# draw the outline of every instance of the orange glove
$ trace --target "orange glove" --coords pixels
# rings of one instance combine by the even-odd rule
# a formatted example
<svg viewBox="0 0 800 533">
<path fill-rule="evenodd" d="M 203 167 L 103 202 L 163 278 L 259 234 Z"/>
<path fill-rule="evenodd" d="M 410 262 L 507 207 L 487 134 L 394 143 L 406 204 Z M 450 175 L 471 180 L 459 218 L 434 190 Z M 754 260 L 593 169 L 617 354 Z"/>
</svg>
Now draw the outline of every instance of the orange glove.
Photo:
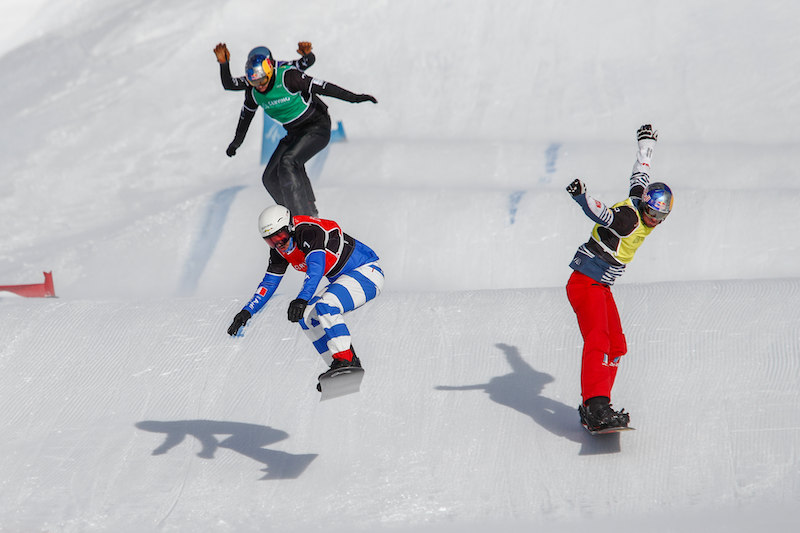
<svg viewBox="0 0 800 533">
<path fill-rule="evenodd" d="M 298 43 L 298 48 L 297 53 L 303 56 L 307 56 L 310 52 L 311 54 L 312 46 L 311 42 L 303 41 L 299 42 Z"/>
<path fill-rule="evenodd" d="M 225 43 L 218 43 L 214 49 L 214 52 L 219 63 L 224 63 L 228 62 L 230 58 L 230 54 Z"/>
</svg>

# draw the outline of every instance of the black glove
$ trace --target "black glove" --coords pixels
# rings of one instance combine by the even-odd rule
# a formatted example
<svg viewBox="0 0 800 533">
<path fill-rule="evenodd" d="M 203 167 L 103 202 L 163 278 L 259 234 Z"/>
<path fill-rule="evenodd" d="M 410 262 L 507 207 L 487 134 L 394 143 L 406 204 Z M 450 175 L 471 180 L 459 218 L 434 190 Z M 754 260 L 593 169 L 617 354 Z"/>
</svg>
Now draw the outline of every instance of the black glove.
<svg viewBox="0 0 800 533">
<path fill-rule="evenodd" d="M 646 124 L 640 127 L 637 132 L 637 140 L 651 139 L 657 141 L 658 135 L 658 131 L 653 129 L 652 125 Z"/>
<path fill-rule="evenodd" d="M 227 156 L 232 157 L 236 154 L 236 150 L 238 149 L 238 146 L 233 143 L 232 142 L 226 150 L 226 152 Z"/>
<path fill-rule="evenodd" d="M 575 179 L 566 187 L 566 191 L 573 197 L 576 197 L 586 193 L 586 188 L 585 184 L 579 179 Z"/>
<path fill-rule="evenodd" d="M 227 331 L 229 335 L 234 336 L 238 333 L 239 329 L 246 324 L 246 322 L 250 319 L 252 315 L 249 311 L 245 310 L 241 310 L 234 318 L 232 322 Z"/>
<path fill-rule="evenodd" d="M 288 320 L 291 322 L 299 322 L 303 315 L 308 303 L 306 299 L 297 298 L 291 302 L 288 308 Z"/>
<path fill-rule="evenodd" d="M 373 103 L 377 103 L 377 102 L 376 98 L 368 94 L 358 94 L 355 102 L 358 103 L 369 101 Z"/>
</svg>

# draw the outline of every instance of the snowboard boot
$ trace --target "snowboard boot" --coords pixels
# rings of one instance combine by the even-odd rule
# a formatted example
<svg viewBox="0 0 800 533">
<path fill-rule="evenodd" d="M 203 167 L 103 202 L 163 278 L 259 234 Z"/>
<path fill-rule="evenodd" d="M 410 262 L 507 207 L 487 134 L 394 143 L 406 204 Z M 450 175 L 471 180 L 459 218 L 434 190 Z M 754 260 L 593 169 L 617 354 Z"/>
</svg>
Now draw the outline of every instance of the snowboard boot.
<svg viewBox="0 0 800 533">
<path fill-rule="evenodd" d="M 588 399 L 585 405 L 579 406 L 579 412 L 582 424 L 591 431 L 597 431 L 612 428 L 628 427 L 630 419 L 629 414 L 625 413 L 624 409 L 617 411 L 614 410 L 606 397 L 597 397 Z"/>
<path fill-rule="evenodd" d="M 357 367 L 361 368 L 361 364 L 351 344 L 349 351 L 351 355 L 351 359 L 349 360 L 342 358 L 336 358 L 334 357 L 329 370 L 334 370 L 339 368 L 348 367 Z"/>
<path fill-rule="evenodd" d="M 362 366 L 358 357 L 357 356 L 351 344 L 349 351 L 351 352 L 352 356 L 351 360 L 340 358 L 334 358 L 330 366 L 329 370 L 319 376 L 321 377 L 327 372 L 341 368 L 350 367 L 356 367 L 361 368 Z M 316 387 L 319 392 L 321 392 L 321 385 L 318 383 Z"/>
</svg>

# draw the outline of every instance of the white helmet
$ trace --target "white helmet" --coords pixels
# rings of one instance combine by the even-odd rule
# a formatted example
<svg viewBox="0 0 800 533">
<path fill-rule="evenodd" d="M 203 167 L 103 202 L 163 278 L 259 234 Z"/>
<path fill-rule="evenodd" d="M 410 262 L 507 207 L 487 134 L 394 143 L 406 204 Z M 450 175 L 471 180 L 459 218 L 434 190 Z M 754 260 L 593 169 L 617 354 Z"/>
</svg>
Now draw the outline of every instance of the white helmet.
<svg viewBox="0 0 800 533">
<path fill-rule="evenodd" d="M 290 213 L 286 207 L 279 205 L 274 205 L 263 210 L 259 216 L 258 221 L 258 225 L 260 236 L 264 238 L 276 233 L 285 227 L 291 232 L 292 221 Z"/>
</svg>

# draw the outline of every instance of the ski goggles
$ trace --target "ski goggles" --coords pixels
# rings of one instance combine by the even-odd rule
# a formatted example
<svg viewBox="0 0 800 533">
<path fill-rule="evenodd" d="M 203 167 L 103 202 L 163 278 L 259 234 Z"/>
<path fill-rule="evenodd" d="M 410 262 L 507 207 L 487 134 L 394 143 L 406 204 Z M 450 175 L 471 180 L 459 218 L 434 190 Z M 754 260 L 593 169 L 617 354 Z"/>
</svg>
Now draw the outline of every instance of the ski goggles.
<svg viewBox="0 0 800 533">
<path fill-rule="evenodd" d="M 270 60 L 265 57 L 262 59 L 260 57 L 256 59 L 261 59 L 246 67 L 245 72 L 247 81 L 251 86 L 256 87 L 264 86 L 269 83 L 273 75 L 274 70 Z"/>
<path fill-rule="evenodd" d="M 643 208 L 643 213 L 649 217 L 660 222 L 664 220 L 668 216 L 669 212 L 661 212 L 654 209 L 650 205 L 645 204 Z"/>
<path fill-rule="evenodd" d="M 263 238 L 270 247 L 274 249 L 280 249 L 285 247 L 291 238 L 291 234 L 287 228 L 282 228 L 282 229 L 270 235 L 263 237 Z"/>
</svg>

